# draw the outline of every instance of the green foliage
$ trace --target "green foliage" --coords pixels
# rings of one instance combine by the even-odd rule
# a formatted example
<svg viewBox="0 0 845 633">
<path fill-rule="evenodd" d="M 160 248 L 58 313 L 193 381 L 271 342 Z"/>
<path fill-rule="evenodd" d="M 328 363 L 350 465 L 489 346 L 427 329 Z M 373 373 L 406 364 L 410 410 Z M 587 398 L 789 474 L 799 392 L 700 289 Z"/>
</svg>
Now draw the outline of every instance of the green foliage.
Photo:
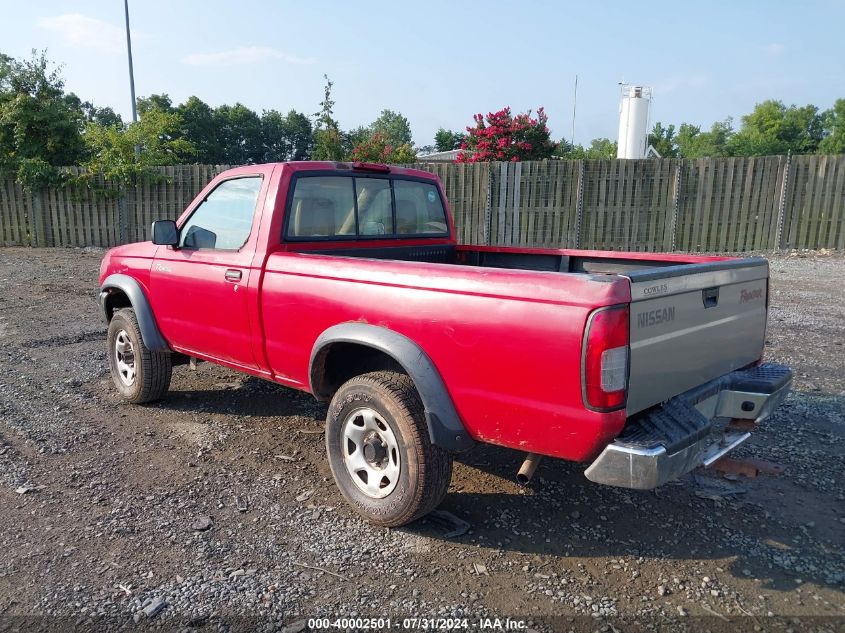
<svg viewBox="0 0 845 633">
<path fill-rule="evenodd" d="M 384 109 L 379 116 L 370 126 L 370 132 L 374 135 L 379 133 L 386 143 L 395 147 L 406 145 L 413 146 L 412 135 L 409 120 L 400 113 L 388 109 Z"/>
<path fill-rule="evenodd" d="M 80 105 L 86 124 L 92 122 L 106 127 L 115 126 L 123 126 L 123 118 L 110 107 L 98 107 L 89 101 L 85 101 Z"/>
<path fill-rule="evenodd" d="M 824 132 L 824 137 L 819 145 L 818 152 L 824 154 L 840 154 L 845 153 L 845 98 L 837 100 L 832 108 L 824 112 L 822 116 Z"/>
<path fill-rule="evenodd" d="M 823 137 L 823 123 L 817 107 L 810 105 L 799 107 L 794 105 L 787 107 L 781 101 L 767 100 L 757 105 L 751 113 L 743 117 L 741 129 L 729 139 L 728 145 L 730 154 L 738 156 L 772 155 L 790 152 L 798 154 L 810 154 L 816 152 Z"/>
<path fill-rule="evenodd" d="M 30 60 L 17 60 L 0 53 L 0 168 L 17 171 L 20 181 L 29 186 L 57 176 L 53 167 L 78 163 L 84 155 L 84 146 L 80 135 L 84 118 L 77 96 L 64 93 L 64 83 L 58 69 L 51 69 L 45 54 L 33 51 Z"/>
<path fill-rule="evenodd" d="M 324 77 L 326 84 L 324 90 L 324 100 L 320 103 L 321 109 L 314 115 L 316 119 L 313 136 L 314 142 L 311 158 L 315 160 L 340 161 L 345 159 L 347 152 L 345 147 L 344 136 L 341 132 L 338 123 L 334 118 L 333 113 L 334 101 L 331 95 L 333 83 L 325 74 Z"/>
<path fill-rule="evenodd" d="M 177 106 L 176 111 L 182 121 L 181 136 L 194 145 L 196 152 L 194 158 L 198 164 L 227 164 L 226 156 L 218 134 L 217 122 L 214 109 L 196 96 L 191 96 L 186 102 Z"/>
<path fill-rule="evenodd" d="M 717 157 L 730 155 L 729 142 L 734 133 L 732 119 L 728 118 L 721 122 L 714 123 L 709 132 L 702 132 L 700 127 L 686 123 L 681 124 L 675 142 L 680 157 L 685 158 Z"/>
<path fill-rule="evenodd" d="M 342 141 L 345 159 L 350 159 L 355 148 L 368 142 L 372 137 L 372 132 L 369 127 L 359 126 L 342 134 Z"/>
<path fill-rule="evenodd" d="M 395 164 L 408 164 L 416 161 L 416 152 L 409 143 L 404 143 L 398 146 L 393 145 L 385 134 L 378 132 L 374 132 L 365 141 L 354 148 L 352 154 L 352 159 L 356 161 Z"/>
<path fill-rule="evenodd" d="M 598 159 L 606 160 L 609 159 L 615 159 L 617 155 L 618 145 L 616 141 L 612 141 L 606 138 L 598 138 L 592 140 L 590 147 L 586 149 L 585 158 L 593 160 Z"/>
<path fill-rule="evenodd" d="M 274 162 L 292 160 L 304 160 L 308 155 L 311 147 L 312 133 L 312 127 L 308 118 L 304 115 L 293 110 L 284 115 L 275 110 L 263 111 L 261 118 L 262 149 L 263 154 L 260 162 Z"/>
<path fill-rule="evenodd" d="M 435 134 L 434 141 L 435 150 L 441 152 L 459 149 L 466 140 L 466 134 L 445 129 L 445 128 L 440 127 Z"/>
<path fill-rule="evenodd" d="M 585 148 L 579 144 L 573 145 L 565 140 L 561 140 L 554 155 L 559 158 L 570 160 L 604 160 L 616 158 L 617 152 L 617 142 L 604 138 L 596 138 L 591 141 L 591 145 L 587 148 Z"/>
<path fill-rule="evenodd" d="M 90 174 L 102 173 L 108 181 L 112 179 L 122 182 L 133 182 L 139 176 L 150 173 L 152 167 L 182 163 L 196 152 L 191 143 L 180 136 L 182 122 L 178 113 L 152 108 L 140 115 L 138 122 L 131 123 L 124 128 L 117 126 L 103 126 L 92 122 L 87 125 L 84 137 L 90 155 L 84 165 Z"/>
<path fill-rule="evenodd" d="M 172 99 L 166 94 L 153 94 L 148 97 L 139 97 L 136 101 L 136 107 L 139 117 L 151 110 L 159 110 L 165 112 L 173 112 Z"/>
<path fill-rule="evenodd" d="M 242 104 L 238 103 L 232 106 L 224 105 L 214 109 L 214 123 L 216 131 L 217 140 L 220 145 L 224 162 L 228 164 L 238 165 L 259 163 L 263 161 L 264 153 L 262 123 L 259 115 Z"/>
<path fill-rule="evenodd" d="M 675 126 L 671 124 L 664 128 L 661 122 L 657 122 L 648 137 L 648 144 L 654 148 L 662 158 L 669 158 L 677 156 L 677 149 L 675 145 Z"/>
</svg>

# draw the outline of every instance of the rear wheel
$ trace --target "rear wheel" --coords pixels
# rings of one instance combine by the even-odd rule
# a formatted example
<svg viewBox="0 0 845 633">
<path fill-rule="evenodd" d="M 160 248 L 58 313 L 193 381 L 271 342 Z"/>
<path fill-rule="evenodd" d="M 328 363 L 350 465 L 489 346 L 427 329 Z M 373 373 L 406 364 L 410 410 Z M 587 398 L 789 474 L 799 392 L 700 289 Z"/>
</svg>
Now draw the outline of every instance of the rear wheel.
<svg viewBox="0 0 845 633">
<path fill-rule="evenodd" d="M 327 418 L 326 431 L 327 454 L 336 483 L 346 500 L 363 516 L 374 524 L 390 527 L 405 525 L 435 509 L 445 496 L 451 478 L 452 455 L 431 443 L 425 420 L 423 405 L 411 380 L 407 375 L 395 372 L 381 371 L 360 375 L 343 384 L 332 400 Z"/>
<path fill-rule="evenodd" d="M 127 401 L 137 404 L 150 402 L 160 399 L 168 390 L 172 373 L 171 353 L 151 351 L 144 344 L 133 308 L 124 308 L 115 312 L 108 329 L 107 343 L 110 372 L 114 383 L 119 392 Z"/>
</svg>

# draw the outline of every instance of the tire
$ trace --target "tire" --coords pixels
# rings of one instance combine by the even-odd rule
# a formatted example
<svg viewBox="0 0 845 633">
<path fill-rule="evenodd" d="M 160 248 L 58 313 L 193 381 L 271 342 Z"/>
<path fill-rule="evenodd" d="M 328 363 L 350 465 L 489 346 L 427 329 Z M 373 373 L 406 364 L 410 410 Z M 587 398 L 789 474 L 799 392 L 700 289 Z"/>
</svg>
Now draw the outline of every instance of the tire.
<svg viewBox="0 0 845 633">
<path fill-rule="evenodd" d="M 386 527 L 397 527 L 410 523 L 435 509 L 446 495 L 452 472 L 452 455 L 431 443 L 420 398 L 410 377 L 404 374 L 390 371 L 378 371 L 357 376 L 343 384 L 332 399 L 327 417 L 326 428 L 327 455 L 336 484 L 345 498 L 355 510 L 373 524 Z"/>
<path fill-rule="evenodd" d="M 114 383 L 121 396 L 130 403 L 137 404 L 148 403 L 161 399 L 169 388 L 172 372 L 171 356 L 169 352 L 151 351 L 144 344 L 133 308 L 124 308 L 115 312 L 108 329 L 107 346 L 110 372 Z"/>
</svg>

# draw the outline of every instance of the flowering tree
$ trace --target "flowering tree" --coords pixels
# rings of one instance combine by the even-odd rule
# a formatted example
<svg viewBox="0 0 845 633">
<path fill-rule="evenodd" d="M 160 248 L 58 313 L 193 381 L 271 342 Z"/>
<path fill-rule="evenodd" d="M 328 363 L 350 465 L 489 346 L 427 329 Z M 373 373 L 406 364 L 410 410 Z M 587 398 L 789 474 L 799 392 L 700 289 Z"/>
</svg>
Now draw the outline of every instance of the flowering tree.
<svg viewBox="0 0 845 633">
<path fill-rule="evenodd" d="M 413 163 L 416 159 L 416 153 L 409 143 L 393 146 L 382 132 L 375 132 L 352 149 L 352 157 L 353 161 L 367 162 L 401 164 Z"/>
<path fill-rule="evenodd" d="M 466 128 L 468 133 L 465 141 L 461 145 L 461 150 L 455 162 L 466 163 L 496 161 L 505 161 L 542 160 L 551 157 L 557 145 L 551 139 L 547 122 L 548 118 L 542 107 L 538 108 L 536 117 L 532 117 L 532 111 L 512 115 L 509 106 L 499 111 L 487 114 L 486 118 L 481 114 L 474 115 L 475 125 Z"/>
</svg>

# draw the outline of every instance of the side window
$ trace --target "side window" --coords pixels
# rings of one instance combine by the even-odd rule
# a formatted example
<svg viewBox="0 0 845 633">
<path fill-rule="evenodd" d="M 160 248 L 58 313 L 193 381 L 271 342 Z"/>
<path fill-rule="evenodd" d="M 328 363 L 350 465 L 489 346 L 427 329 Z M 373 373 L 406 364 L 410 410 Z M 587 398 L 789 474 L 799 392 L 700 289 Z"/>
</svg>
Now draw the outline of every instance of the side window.
<svg viewBox="0 0 845 633">
<path fill-rule="evenodd" d="M 351 177 L 316 176 L 297 178 L 290 208 L 287 232 L 288 237 L 315 237 L 356 236 L 355 212 L 355 197 L 353 189 L 353 181 Z"/>
<path fill-rule="evenodd" d="M 396 209 L 396 233 L 401 235 L 420 234 L 441 235 L 448 233 L 448 226 L 443 205 L 436 185 L 421 182 L 397 179 L 394 183 L 394 190 Z"/>
<path fill-rule="evenodd" d="M 180 230 L 180 246 L 189 249 L 204 248 L 226 250 L 239 250 L 244 244 L 250 235 L 256 204 L 262 181 L 261 177 L 246 177 L 224 181 L 214 189 L 192 214 Z"/>
<path fill-rule="evenodd" d="M 358 208 L 358 217 L 359 235 L 389 235 L 394 233 L 393 224 L 392 199 L 390 188 L 390 183 L 389 179 L 365 178 L 355 178 Z"/>
</svg>

